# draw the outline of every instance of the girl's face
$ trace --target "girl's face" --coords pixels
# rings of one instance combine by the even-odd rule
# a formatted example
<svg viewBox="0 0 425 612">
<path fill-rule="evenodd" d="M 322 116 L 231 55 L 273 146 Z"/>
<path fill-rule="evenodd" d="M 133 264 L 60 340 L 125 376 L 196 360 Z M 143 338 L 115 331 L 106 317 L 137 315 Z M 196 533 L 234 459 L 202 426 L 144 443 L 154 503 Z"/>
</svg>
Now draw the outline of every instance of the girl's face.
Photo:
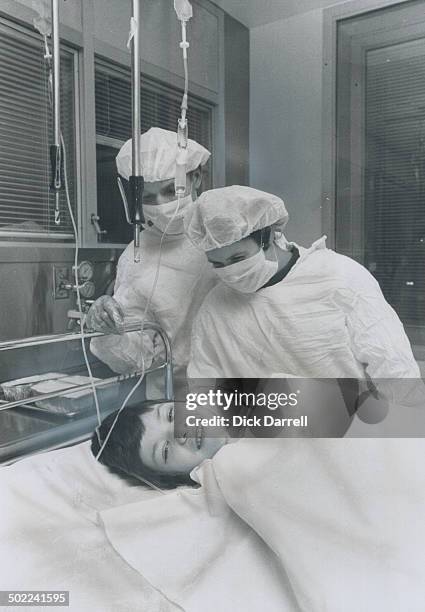
<svg viewBox="0 0 425 612">
<path fill-rule="evenodd" d="M 156 405 L 152 410 L 141 415 L 141 420 L 145 429 L 140 446 L 140 458 L 146 467 L 157 472 L 166 473 L 188 473 L 206 459 L 212 458 L 219 449 L 228 441 L 223 438 L 205 438 L 201 427 L 200 434 L 197 438 L 174 438 L 174 405 L 170 403 Z"/>
</svg>

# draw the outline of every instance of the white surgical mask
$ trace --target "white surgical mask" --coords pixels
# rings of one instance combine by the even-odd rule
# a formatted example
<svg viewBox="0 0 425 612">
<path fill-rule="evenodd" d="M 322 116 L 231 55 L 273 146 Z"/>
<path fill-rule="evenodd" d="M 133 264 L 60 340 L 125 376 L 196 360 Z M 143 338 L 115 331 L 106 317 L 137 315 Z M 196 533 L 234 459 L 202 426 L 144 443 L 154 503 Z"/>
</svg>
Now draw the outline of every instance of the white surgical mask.
<svg viewBox="0 0 425 612">
<path fill-rule="evenodd" d="M 258 253 L 246 259 L 222 268 L 215 269 L 216 275 L 225 283 L 241 293 L 254 293 L 268 282 L 278 271 L 278 262 L 276 257 L 275 261 L 271 261 L 266 258 L 262 248 Z"/>
<path fill-rule="evenodd" d="M 180 198 L 180 206 L 178 200 L 174 200 L 169 202 L 157 205 L 143 205 L 143 210 L 146 222 L 149 221 L 159 230 L 168 234 L 184 234 L 184 226 L 183 222 L 185 211 L 189 205 L 193 204 L 192 196 L 190 195 Z"/>
</svg>

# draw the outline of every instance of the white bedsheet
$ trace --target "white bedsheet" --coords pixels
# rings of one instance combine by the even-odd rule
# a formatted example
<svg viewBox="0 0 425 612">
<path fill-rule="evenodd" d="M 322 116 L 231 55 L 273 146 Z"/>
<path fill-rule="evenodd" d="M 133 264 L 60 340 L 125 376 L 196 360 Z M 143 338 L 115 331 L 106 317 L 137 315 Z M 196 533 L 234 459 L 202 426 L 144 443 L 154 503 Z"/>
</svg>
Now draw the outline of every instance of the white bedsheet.
<svg viewBox="0 0 425 612">
<path fill-rule="evenodd" d="M 425 599 L 425 439 L 292 439 L 287 440 L 258 440 L 255 453 L 249 440 L 240 440 L 236 462 L 232 448 L 225 448 L 215 457 L 214 468 L 223 495 L 234 511 L 258 533 L 279 558 L 288 575 L 302 612 L 423 612 Z"/>
<path fill-rule="evenodd" d="M 156 587 L 190 612 L 221 610 L 229 611 L 334 612 L 423 612 L 425 597 L 425 495 L 424 440 L 269 439 L 265 440 L 244 440 L 222 448 L 212 461 L 205 462 L 196 472 L 204 487 L 196 492 L 176 492 L 173 497 L 133 503 L 124 508 L 102 511 L 101 516 L 111 542 L 117 551 Z"/>
<path fill-rule="evenodd" d="M 133 489 L 93 460 L 88 442 L 77 446 L 32 457 L 0 470 L 0 590 L 70 590 L 70 611 L 75 612 L 134 612 L 139 610 L 169 612 L 179 609 L 170 603 L 118 555 L 109 542 L 102 527 L 98 522 L 97 511 L 134 500 L 148 499 L 157 494 L 138 487 Z M 33 606 L 24 609 L 38 611 L 42 608 Z"/>
<path fill-rule="evenodd" d="M 424 440 L 362 440 L 254 439 L 227 446 L 196 470 L 201 489 L 180 489 L 163 496 L 139 487 L 133 489 L 92 460 L 87 444 L 29 459 L 0 471 L 0 538 L 1 542 L 0 589 L 70 590 L 72 612 L 167 612 L 181 608 L 189 612 L 357 612 L 423 612 L 425 597 L 425 495 Z"/>
<path fill-rule="evenodd" d="M 202 488 L 176 491 L 170 495 L 103 511 L 100 514 L 110 541 L 119 554 L 166 596 L 177 603 L 187 612 L 298 612 L 285 572 L 272 551 L 251 528 L 234 513 L 224 499 L 214 480 L 211 462 L 206 462 L 201 474 Z"/>
</svg>

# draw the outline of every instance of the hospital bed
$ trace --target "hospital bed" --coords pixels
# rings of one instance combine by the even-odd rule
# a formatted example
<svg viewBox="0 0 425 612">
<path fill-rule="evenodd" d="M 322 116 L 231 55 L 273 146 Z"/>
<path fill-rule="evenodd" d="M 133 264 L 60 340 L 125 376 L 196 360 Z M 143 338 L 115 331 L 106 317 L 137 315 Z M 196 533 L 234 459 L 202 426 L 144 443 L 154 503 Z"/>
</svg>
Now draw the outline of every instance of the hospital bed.
<svg viewBox="0 0 425 612">
<path fill-rule="evenodd" d="M 97 416 L 93 400 L 80 410 L 68 409 L 59 414 L 48 410 L 49 401 L 60 400 L 77 392 L 75 386 L 19 399 L 0 399 L 0 465 L 0 480 L 2 492 L 2 520 L 0 526 L 3 558 L 9 559 L 7 565 L 2 567 L 0 574 L 0 589 L 66 590 L 70 592 L 70 610 L 77 612 L 113 612 L 117 610 L 149 609 L 159 612 L 171 612 L 178 609 L 116 553 L 99 520 L 99 513 L 106 509 L 150 499 L 157 494 L 146 487 L 132 487 L 95 460 L 91 452 L 89 441 L 97 424 Z M 118 408 L 140 377 L 140 372 L 130 376 L 115 375 L 101 363 L 91 362 L 95 386 L 99 395 L 101 418 Z M 80 334 L 67 333 L 0 343 L 0 357 L 10 355 L 12 364 L 17 354 L 46 347 L 51 353 L 54 347 L 74 345 L 79 349 Z M 145 323 L 143 329 L 157 333 L 163 346 L 162 356 L 144 374 L 163 373 L 164 397 L 161 401 L 170 401 L 173 397 L 172 353 L 168 337 L 156 323 Z M 80 377 L 77 393 L 87 397 L 92 384 L 83 380 L 81 374 L 87 373 L 74 365 L 67 369 L 61 381 Z M 137 331 L 141 324 L 133 323 L 125 325 L 125 332 Z M 145 391 L 141 390 L 130 402 L 145 401 Z M 44 372 L 50 372 L 54 358 L 46 361 Z M 84 338 L 88 340 L 104 334 L 87 333 Z"/>
<path fill-rule="evenodd" d="M 71 612 L 109 612 L 131 610 L 206 612 L 243 610 L 247 612 L 317 612 L 325 609 L 331 612 L 369 610 L 370 601 L 389 612 L 422 612 L 424 596 L 423 578 L 417 568 L 423 566 L 425 528 L 420 520 L 425 506 L 425 472 L 419 468 L 423 454 L 423 440 L 247 439 L 223 447 L 212 460 L 206 461 L 194 471 L 200 488 L 187 487 L 162 494 L 143 486 L 132 487 L 93 459 L 88 439 L 97 421 L 93 411 L 84 417 L 66 416 L 55 427 L 0 446 L 4 463 L 15 463 L 0 470 L 1 508 L 0 537 L 4 562 L 0 572 L 0 590 L 69 590 Z M 163 339 L 167 357 L 161 365 L 168 399 L 172 397 L 171 353 L 166 336 L 154 326 Z M 31 401 L 8 402 L 0 407 L 0 414 L 26 409 L 31 416 Z M 109 377 L 96 384 L 99 389 L 124 381 Z M 68 335 L 43 339 L 47 343 L 79 339 Z M 33 339 L 13 344 L 13 349 L 24 348 Z M 2 343 L 0 351 L 12 350 L 11 343 Z M 52 452 L 36 452 L 66 446 Z"/>
<path fill-rule="evenodd" d="M 18 398 L 5 397 L 3 383 L 0 398 L 0 464 L 7 464 L 35 453 L 59 448 L 75 444 L 89 439 L 98 423 L 94 401 L 91 392 L 92 384 L 87 377 L 87 372 L 80 364 L 63 373 L 61 385 L 51 385 L 52 390 Z M 139 377 L 141 372 L 130 375 L 116 375 L 98 362 L 91 366 L 95 374 L 94 385 L 98 394 L 101 419 L 118 408 Z M 55 334 L 0 343 L 0 356 L 7 356 L 19 351 L 45 348 L 50 349 L 64 343 L 76 343 L 81 340 L 81 335 L 76 333 Z M 163 355 L 159 363 L 155 363 L 145 372 L 146 376 L 163 371 L 164 393 L 164 401 L 170 401 L 173 397 L 172 353 L 169 339 L 162 329 L 156 323 L 145 323 L 144 329 L 158 334 L 164 348 Z M 125 333 L 140 330 L 140 323 L 130 322 L 124 328 Z M 83 335 L 88 340 L 105 334 L 97 332 L 93 332 Z M 133 397 L 132 401 L 143 401 L 144 395 L 141 391 Z M 78 398 L 84 398 L 84 402 L 78 402 Z M 76 401 L 69 401 L 70 397 Z"/>
</svg>

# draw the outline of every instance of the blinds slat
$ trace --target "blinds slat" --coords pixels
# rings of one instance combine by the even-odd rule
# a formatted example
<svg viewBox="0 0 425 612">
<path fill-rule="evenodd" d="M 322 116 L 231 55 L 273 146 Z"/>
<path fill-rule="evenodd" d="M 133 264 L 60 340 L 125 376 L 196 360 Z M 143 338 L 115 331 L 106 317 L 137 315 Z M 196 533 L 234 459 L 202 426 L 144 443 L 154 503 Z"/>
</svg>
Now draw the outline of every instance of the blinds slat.
<svg viewBox="0 0 425 612">
<path fill-rule="evenodd" d="M 5 123 L 4 118 L 4 114 L 10 114 L 6 112 L 1 112 L 0 115 L 3 117 L 0 121 L 0 133 L 6 137 L 15 135 L 16 137 L 19 136 L 25 139 L 30 139 L 34 137 L 40 138 L 40 127 L 34 125 L 34 123 L 26 122 L 26 124 L 20 125 L 12 121 L 17 118 L 12 114 L 12 118 L 9 123 Z M 46 134 L 46 130 L 43 130 L 44 134 Z"/>
<path fill-rule="evenodd" d="M 0 184 L 2 185 L 9 186 L 7 185 L 15 186 L 18 181 L 24 184 L 27 184 L 33 187 L 41 186 L 45 186 L 45 177 L 40 176 L 39 172 L 35 172 L 27 168 L 24 175 L 20 169 L 14 172 L 9 167 L 6 171 L 3 167 L 0 160 Z M 46 171 L 46 177 L 48 174 Z"/>
</svg>

